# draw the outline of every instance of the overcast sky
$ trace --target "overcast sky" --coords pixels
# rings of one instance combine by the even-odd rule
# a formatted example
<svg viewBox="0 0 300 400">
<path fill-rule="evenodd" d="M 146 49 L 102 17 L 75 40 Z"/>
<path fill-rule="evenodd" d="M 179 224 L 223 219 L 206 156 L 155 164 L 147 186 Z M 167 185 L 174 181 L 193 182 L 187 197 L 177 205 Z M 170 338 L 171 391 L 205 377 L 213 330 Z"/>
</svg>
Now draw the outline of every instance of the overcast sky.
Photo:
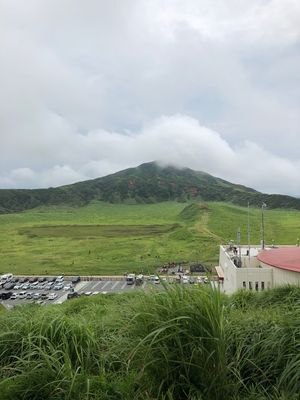
<svg viewBox="0 0 300 400">
<path fill-rule="evenodd" d="M 156 160 L 205 171 L 233 182 L 243 184 L 265 192 L 285 193 L 300 196 L 300 0 L 25 0 L 0 0 L 0 188 L 30 188 L 55 186 L 97 177 L 146 162 Z"/>
</svg>

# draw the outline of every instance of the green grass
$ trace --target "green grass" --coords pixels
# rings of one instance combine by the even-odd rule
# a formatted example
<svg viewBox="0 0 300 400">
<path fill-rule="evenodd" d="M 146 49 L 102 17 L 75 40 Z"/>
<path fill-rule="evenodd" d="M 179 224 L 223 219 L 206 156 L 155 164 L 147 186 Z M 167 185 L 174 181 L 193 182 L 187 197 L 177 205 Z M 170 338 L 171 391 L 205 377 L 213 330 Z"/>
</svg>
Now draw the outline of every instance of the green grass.
<svg viewBox="0 0 300 400">
<path fill-rule="evenodd" d="M 43 307 L 35 305 L 17 307 L 13 310 L 0 313 L 0 398 L 6 400 L 98 400 L 148 400 L 152 399 L 173 400 L 255 400 L 298 400 L 300 391 L 299 351 L 300 347 L 300 289 L 296 287 L 285 287 L 259 293 L 240 292 L 230 297 L 208 288 L 170 285 L 163 291 L 144 292 L 140 291 L 119 295 L 100 295 L 89 298 L 75 299 L 58 306 Z"/>
<path fill-rule="evenodd" d="M 214 265 L 218 262 L 218 245 L 236 238 L 236 229 L 241 226 L 242 242 L 247 242 L 247 208 L 218 203 L 196 204 L 169 202 L 147 205 L 110 204 L 101 202 L 95 202 L 81 208 L 47 208 L 12 214 L 0 215 L 0 273 L 9 272 L 23 274 L 122 274 L 128 271 L 154 272 L 155 268 L 169 262 L 201 262 L 209 266 Z M 296 211 L 265 210 L 265 225 L 266 241 L 283 244 L 295 244 L 300 236 L 300 213 Z M 251 225 L 252 243 L 260 243 L 260 210 L 251 208 Z"/>
</svg>

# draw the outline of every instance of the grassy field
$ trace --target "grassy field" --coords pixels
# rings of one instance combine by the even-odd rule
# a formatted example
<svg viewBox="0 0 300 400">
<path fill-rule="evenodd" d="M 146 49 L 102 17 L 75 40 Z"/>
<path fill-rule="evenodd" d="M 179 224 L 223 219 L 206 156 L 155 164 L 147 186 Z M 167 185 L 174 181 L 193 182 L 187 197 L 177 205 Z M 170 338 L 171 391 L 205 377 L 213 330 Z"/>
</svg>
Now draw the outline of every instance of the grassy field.
<svg viewBox="0 0 300 400">
<path fill-rule="evenodd" d="M 168 262 L 202 262 L 209 266 L 217 263 L 219 245 L 231 239 L 235 240 L 237 227 L 241 227 L 241 241 L 247 243 L 247 208 L 218 203 L 196 204 L 169 202 L 147 205 L 139 205 L 111 204 L 96 202 L 81 208 L 56 208 L 40 209 L 14 214 L 0 215 L 0 273 L 8 272 L 23 274 L 121 274 L 130 271 L 152 272 L 158 267 Z M 265 234 L 267 243 L 295 244 L 300 236 L 300 211 L 265 210 Z M 260 242 L 260 209 L 250 209 L 252 244 Z"/>
<path fill-rule="evenodd" d="M 239 292 L 232 296 L 226 296 L 208 286 L 187 288 L 182 285 L 168 285 L 164 291 L 137 291 L 120 295 L 100 295 L 72 300 L 60 305 L 42 307 L 34 304 L 0 312 L 0 399 L 8 400 L 178 400 L 300 400 L 300 389 L 299 349 L 300 345 L 300 287 L 283 287 L 259 293 Z"/>
</svg>

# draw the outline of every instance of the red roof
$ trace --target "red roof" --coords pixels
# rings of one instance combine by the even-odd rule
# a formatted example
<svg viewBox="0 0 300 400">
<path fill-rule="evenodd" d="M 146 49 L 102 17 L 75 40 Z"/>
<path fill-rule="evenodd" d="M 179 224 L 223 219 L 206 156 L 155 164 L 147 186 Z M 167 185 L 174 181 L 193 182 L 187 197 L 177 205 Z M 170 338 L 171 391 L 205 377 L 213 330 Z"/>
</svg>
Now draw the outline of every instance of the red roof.
<svg viewBox="0 0 300 400">
<path fill-rule="evenodd" d="M 288 247 L 284 248 L 279 248 L 267 250 L 264 250 L 258 254 L 257 259 L 262 262 L 271 266 L 279 268 L 296 272 L 300 272 L 300 247 Z"/>
</svg>

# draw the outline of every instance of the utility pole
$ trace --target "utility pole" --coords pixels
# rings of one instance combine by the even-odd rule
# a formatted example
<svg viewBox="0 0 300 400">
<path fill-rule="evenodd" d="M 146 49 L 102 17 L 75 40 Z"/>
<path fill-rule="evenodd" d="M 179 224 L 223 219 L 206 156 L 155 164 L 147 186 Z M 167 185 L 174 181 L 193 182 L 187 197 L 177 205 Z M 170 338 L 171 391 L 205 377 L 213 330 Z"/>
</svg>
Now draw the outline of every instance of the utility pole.
<svg viewBox="0 0 300 400">
<path fill-rule="evenodd" d="M 261 247 L 263 251 L 265 247 L 264 232 L 264 208 L 268 206 L 263 202 L 261 208 L 261 230 L 262 236 Z"/>
<path fill-rule="evenodd" d="M 240 268 L 241 266 L 241 246 L 240 242 L 241 236 L 240 228 L 238 228 L 237 233 L 237 237 L 238 253 L 238 260 L 239 260 L 238 262 Z"/>
<path fill-rule="evenodd" d="M 248 203 L 248 254 L 249 268 L 250 266 L 250 247 L 251 249 L 250 240 L 250 209 L 249 200 Z"/>
</svg>

